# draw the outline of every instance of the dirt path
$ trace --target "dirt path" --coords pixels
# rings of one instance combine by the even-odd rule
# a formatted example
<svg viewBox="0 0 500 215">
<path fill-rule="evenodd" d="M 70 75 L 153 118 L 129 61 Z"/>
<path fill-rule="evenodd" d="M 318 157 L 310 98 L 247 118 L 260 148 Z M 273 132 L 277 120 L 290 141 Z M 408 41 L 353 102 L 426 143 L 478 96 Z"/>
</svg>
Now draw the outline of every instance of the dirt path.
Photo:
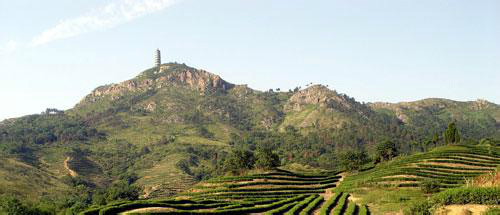
<svg viewBox="0 0 500 215">
<path fill-rule="evenodd" d="M 132 210 L 120 213 L 121 214 L 125 215 L 127 214 L 131 214 L 148 213 L 154 213 L 169 212 L 174 210 L 173 208 L 161 207 L 150 207 L 146 208 L 134 209 Z"/>
<path fill-rule="evenodd" d="M 71 157 L 68 156 L 65 160 L 64 162 L 64 166 L 66 170 L 68 170 L 70 175 L 73 177 L 74 177 L 78 176 L 77 172 L 76 172 L 69 168 L 68 162 L 71 160 Z"/>
<path fill-rule="evenodd" d="M 468 205 L 450 205 L 443 207 L 439 209 L 438 210 L 436 214 L 441 215 L 457 215 L 466 214 L 479 215 L 486 211 L 490 206 L 484 205 L 466 204 Z"/>
</svg>

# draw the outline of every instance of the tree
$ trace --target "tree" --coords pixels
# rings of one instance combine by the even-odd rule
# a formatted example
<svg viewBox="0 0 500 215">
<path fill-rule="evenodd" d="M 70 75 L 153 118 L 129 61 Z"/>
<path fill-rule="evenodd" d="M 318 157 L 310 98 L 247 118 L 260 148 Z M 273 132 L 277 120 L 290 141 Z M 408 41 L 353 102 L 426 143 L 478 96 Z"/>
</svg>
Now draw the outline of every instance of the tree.
<svg viewBox="0 0 500 215">
<path fill-rule="evenodd" d="M 387 161 L 392 159 L 398 155 L 398 150 L 396 144 L 390 141 L 385 141 L 380 143 L 379 143 L 376 148 L 376 162 L 378 162 Z"/>
<path fill-rule="evenodd" d="M 259 146 L 256 151 L 256 159 L 255 166 L 258 168 L 267 169 L 271 169 L 279 166 L 280 164 L 280 160 L 279 156 L 275 153 L 273 152 L 271 147 L 261 146 Z"/>
<path fill-rule="evenodd" d="M 41 215 L 50 214 L 49 212 L 45 211 L 43 211 L 37 208 L 33 208 L 29 207 L 24 204 L 19 200 L 18 199 L 11 196 L 3 196 L 5 197 L 0 196 L 0 214 L 6 214 L 27 215 Z"/>
<path fill-rule="evenodd" d="M 454 122 L 449 124 L 443 135 L 444 140 L 446 144 L 450 144 L 459 143 L 461 140 L 461 138 L 458 130 L 455 123 Z"/>
<path fill-rule="evenodd" d="M 120 180 L 112 185 L 107 191 L 107 194 L 106 198 L 107 202 L 109 202 L 117 200 L 138 200 L 140 191 L 138 187 L 131 185 L 126 181 L 122 180 Z"/>
<path fill-rule="evenodd" d="M 424 180 L 421 184 L 421 190 L 425 193 L 429 194 L 439 192 L 440 188 L 439 182 L 433 179 L 426 179 L 428 180 Z"/>
<path fill-rule="evenodd" d="M 225 161 L 224 162 L 224 170 L 228 171 L 235 172 L 245 169 L 251 169 L 254 167 L 255 163 L 255 157 L 253 153 L 251 151 L 243 149 L 234 149 L 229 155 Z"/>
<path fill-rule="evenodd" d="M 350 171 L 355 171 L 360 170 L 363 165 L 368 163 L 370 160 L 368 155 L 365 150 L 360 150 L 358 151 L 348 151 L 341 153 L 338 155 L 339 161 L 340 166 L 344 169 Z"/>
<path fill-rule="evenodd" d="M 432 142 L 434 145 L 435 147 L 438 143 L 440 138 L 438 133 L 436 133 L 433 135 Z"/>
</svg>

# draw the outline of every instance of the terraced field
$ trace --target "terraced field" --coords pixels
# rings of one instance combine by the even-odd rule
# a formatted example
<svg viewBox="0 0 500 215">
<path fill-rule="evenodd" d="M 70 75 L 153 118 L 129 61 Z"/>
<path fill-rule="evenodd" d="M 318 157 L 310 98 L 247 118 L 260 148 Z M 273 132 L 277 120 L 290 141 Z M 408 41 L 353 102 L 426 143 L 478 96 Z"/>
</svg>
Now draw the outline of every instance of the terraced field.
<svg viewBox="0 0 500 215">
<path fill-rule="evenodd" d="M 144 200 L 132 202 L 120 202 L 100 208 L 96 208 L 82 213 L 84 214 L 150 213 L 173 214 L 280 214 L 292 215 L 296 214 L 305 215 L 313 214 L 356 215 L 362 215 L 369 214 L 367 206 L 360 206 L 349 200 L 349 194 L 340 192 L 335 193 L 331 192 L 338 184 L 341 176 L 333 172 L 297 173 L 279 169 L 272 172 L 245 176 L 216 178 L 199 184 L 188 192 L 181 194 L 174 198 L 159 200 Z"/>
<path fill-rule="evenodd" d="M 378 166 L 374 169 L 363 172 L 348 179 L 344 186 L 351 186 L 354 184 L 364 184 L 368 185 L 373 184 L 388 186 L 403 187 L 416 187 L 426 180 L 433 180 L 442 188 L 458 187 L 462 185 L 472 178 L 476 177 L 482 174 L 495 171 L 496 167 L 500 165 L 500 151 L 498 147 L 488 146 L 475 146 L 458 145 L 452 146 L 440 147 L 428 152 L 406 157 Z"/>
</svg>

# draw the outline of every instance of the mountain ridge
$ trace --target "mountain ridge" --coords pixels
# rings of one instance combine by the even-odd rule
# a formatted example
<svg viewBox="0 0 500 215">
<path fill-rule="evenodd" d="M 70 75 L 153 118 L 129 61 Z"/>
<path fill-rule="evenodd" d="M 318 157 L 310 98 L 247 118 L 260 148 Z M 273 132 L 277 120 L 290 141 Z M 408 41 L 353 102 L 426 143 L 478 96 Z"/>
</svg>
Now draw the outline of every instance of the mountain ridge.
<svg viewBox="0 0 500 215">
<path fill-rule="evenodd" d="M 363 149 L 372 152 L 375 144 L 388 139 L 397 142 L 402 151 L 412 152 L 418 142 L 422 148 L 436 134 L 441 134 L 450 122 L 455 122 L 465 141 L 476 141 L 482 138 L 500 138 L 500 106 L 483 101 L 459 102 L 450 100 L 430 99 L 406 103 L 364 103 L 322 85 L 313 85 L 306 88 L 286 91 L 259 91 L 244 85 L 233 84 L 212 73 L 183 64 L 169 63 L 156 68 L 150 68 L 129 80 L 97 87 L 72 108 L 61 112 L 49 112 L 0 121 L 0 154 L 6 158 L 25 165 L 15 177 L 28 181 L 33 178 L 37 182 L 51 177 L 58 191 L 71 191 L 77 180 L 63 167 L 67 157 L 71 157 L 77 174 L 92 188 L 108 187 L 113 181 L 131 177 L 136 179 L 133 183 L 143 189 L 148 197 L 173 195 L 179 190 L 190 186 L 196 181 L 210 176 L 231 150 L 237 147 L 255 148 L 257 143 L 265 143 L 274 147 L 281 158 L 282 164 L 298 163 L 324 168 L 336 168 L 336 156 L 343 151 Z M 19 195 L 34 197 L 42 195 L 44 190 L 19 187 Z M 0 166 L 0 182 L 9 180 L 11 169 Z M 0 193 L 13 190 L 0 184 Z M 101 172 L 100 178 L 93 174 L 79 174 Z M 25 174 L 21 172 L 36 171 L 32 174 Z"/>
</svg>

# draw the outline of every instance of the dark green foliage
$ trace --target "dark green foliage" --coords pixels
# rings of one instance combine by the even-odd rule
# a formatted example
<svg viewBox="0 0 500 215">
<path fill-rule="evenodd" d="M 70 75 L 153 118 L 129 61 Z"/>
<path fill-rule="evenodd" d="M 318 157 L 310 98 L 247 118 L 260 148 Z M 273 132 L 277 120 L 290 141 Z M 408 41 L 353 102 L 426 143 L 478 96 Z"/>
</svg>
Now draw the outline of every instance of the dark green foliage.
<svg viewBox="0 0 500 215">
<path fill-rule="evenodd" d="M 40 209 L 35 207 L 31 207 L 24 204 L 16 198 L 7 196 L 0 196 L 0 214 L 30 215 L 43 215 L 48 214 L 46 215 L 52 214 L 51 212 Z"/>
<path fill-rule="evenodd" d="M 275 153 L 273 152 L 271 147 L 260 145 L 257 149 L 255 153 L 256 160 L 255 165 L 255 167 L 263 169 L 271 169 L 280 166 L 280 161 L 279 156 Z"/>
<path fill-rule="evenodd" d="M 500 204 L 500 187 L 466 187 L 460 188 L 449 189 L 439 193 L 434 196 L 432 200 L 433 203 L 438 204 L 448 205 L 453 204 L 475 204 L 496 205 Z"/>
<path fill-rule="evenodd" d="M 499 215 L 500 213 L 500 208 L 491 208 L 489 209 L 482 214 L 484 215 Z"/>
<path fill-rule="evenodd" d="M 350 171 L 356 171 L 361 169 L 363 165 L 369 163 L 370 161 L 368 154 L 364 150 L 360 150 L 358 151 L 347 151 L 339 154 L 338 157 L 340 163 L 338 164 L 344 169 Z"/>
<path fill-rule="evenodd" d="M 445 131 L 443 135 L 445 143 L 448 144 L 450 144 L 459 143 L 461 139 L 460 135 L 455 123 L 450 123 Z"/>
<path fill-rule="evenodd" d="M 427 179 L 423 181 L 422 181 L 420 185 L 421 190 L 425 193 L 429 194 L 431 193 L 435 193 L 440 191 L 440 185 L 439 181 L 432 179 Z"/>
<path fill-rule="evenodd" d="M 11 142 L 33 144 L 43 144 L 58 141 L 64 142 L 71 141 L 84 141 L 93 138 L 104 138 L 105 134 L 98 131 L 90 126 L 81 118 L 72 116 L 68 116 L 64 114 L 43 114 L 39 115 L 32 115 L 19 118 L 12 122 L 0 127 L 0 142 Z"/>
<path fill-rule="evenodd" d="M 107 202 L 109 202 L 117 200 L 134 200 L 138 199 L 140 191 L 140 189 L 139 188 L 129 184 L 127 181 L 119 181 L 115 183 L 105 191 L 107 192 L 106 197 Z"/>
<path fill-rule="evenodd" d="M 405 215 L 432 215 L 431 210 L 433 205 L 428 201 L 424 201 L 422 202 L 416 202 L 411 204 L 404 212 Z"/>
<path fill-rule="evenodd" d="M 255 163 L 255 157 L 252 151 L 241 149 L 234 149 L 228 156 L 224 163 L 224 169 L 227 171 L 237 172 L 238 171 L 247 169 L 251 169 L 254 167 Z"/>
<path fill-rule="evenodd" d="M 500 204 L 500 187 L 460 187 L 446 190 L 436 194 L 429 200 L 412 204 L 405 212 L 405 214 L 410 215 L 431 215 L 433 206 L 438 205 L 450 205 L 457 204 L 461 205 L 466 204 L 496 205 Z"/>
<path fill-rule="evenodd" d="M 392 159 L 398 155 L 398 149 L 395 143 L 394 143 L 390 141 L 384 141 L 380 143 L 379 143 L 376 148 L 376 161 L 387 161 Z"/>
</svg>

